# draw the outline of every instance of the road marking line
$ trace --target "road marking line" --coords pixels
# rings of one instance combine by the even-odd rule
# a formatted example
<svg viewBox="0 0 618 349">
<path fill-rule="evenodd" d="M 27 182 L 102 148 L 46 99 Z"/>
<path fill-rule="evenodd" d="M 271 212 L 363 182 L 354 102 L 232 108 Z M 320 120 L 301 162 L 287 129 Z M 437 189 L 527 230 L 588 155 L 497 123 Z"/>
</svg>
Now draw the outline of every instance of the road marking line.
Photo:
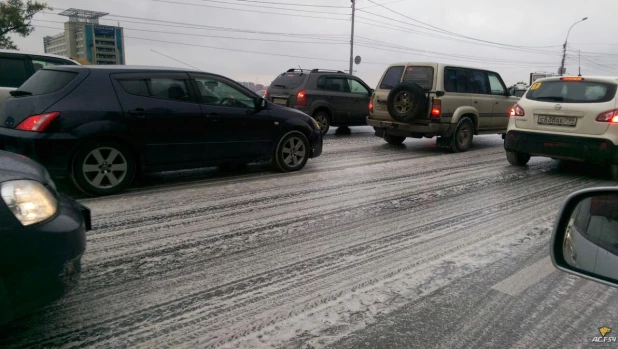
<svg viewBox="0 0 618 349">
<path fill-rule="evenodd" d="M 516 296 L 534 284 L 548 276 L 556 270 L 551 261 L 549 256 L 539 261 L 522 269 L 516 273 L 492 286 L 491 288 L 512 296 Z"/>
</svg>

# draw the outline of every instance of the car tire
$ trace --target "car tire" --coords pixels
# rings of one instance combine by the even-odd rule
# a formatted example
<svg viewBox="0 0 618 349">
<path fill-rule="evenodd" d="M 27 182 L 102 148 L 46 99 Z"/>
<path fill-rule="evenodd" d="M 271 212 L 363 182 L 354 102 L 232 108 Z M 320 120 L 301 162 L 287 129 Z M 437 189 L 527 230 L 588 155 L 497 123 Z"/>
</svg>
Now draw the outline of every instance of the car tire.
<svg viewBox="0 0 618 349">
<path fill-rule="evenodd" d="M 531 157 L 531 155 L 526 153 L 515 152 L 507 151 L 506 154 L 508 162 L 512 165 L 517 166 L 525 166 L 529 161 Z"/>
<path fill-rule="evenodd" d="M 400 145 L 405 141 L 406 137 L 404 136 L 396 136 L 385 133 L 383 139 L 388 143 L 392 145 Z"/>
<path fill-rule="evenodd" d="M 101 140 L 101 141 L 89 141 L 79 148 L 73 161 L 71 171 L 71 177 L 77 188 L 89 195 L 102 196 L 119 193 L 132 183 L 135 176 L 137 165 L 133 154 L 128 147 L 121 143 L 114 141 Z"/>
<path fill-rule="evenodd" d="M 422 87 L 415 83 L 404 82 L 392 89 L 389 94 L 387 100 L 387 108 L 391 117 L 397 121 L 404 122 L 409 122 L 421 117 L 426 113 L 428 100 Z"/>
<path fill-rule="evenodd" d="M 306 164 L 310 155 L 310 146 L 307 137 L 299 131 L 291 131 L 282 136 L 278 143 L 273 156 L 273 165 L 278 171 L 287 172 L 300 171 Z"/>
<path fill-rule="evenodd" d="M 462 117 L 459 121 L 456 127 L 455 132 L 453 136 L 450 140 L 449 148 L 452 152 L 456 153 L 460 152 L 464 152 L 468 150 L 472 143 L 474 132 L 474 124 L 471 119 L 467 117 Z"/>
<path fill-rule="evenodd" d="M 327 112 L 323 111 L 319 111 L 315 113 L 312 116 L 320 126 L 320 131 L 322 135 L 324 135 L 328 132 L 331 123 L 330 116 Z"/>
</svg>

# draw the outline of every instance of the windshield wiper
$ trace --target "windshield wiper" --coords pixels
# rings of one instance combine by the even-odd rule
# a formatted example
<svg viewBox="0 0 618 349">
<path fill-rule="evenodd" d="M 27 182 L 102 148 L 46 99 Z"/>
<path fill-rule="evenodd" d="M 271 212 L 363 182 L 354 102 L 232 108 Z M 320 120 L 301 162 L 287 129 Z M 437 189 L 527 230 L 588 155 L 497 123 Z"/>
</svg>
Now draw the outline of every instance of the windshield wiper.
<svg viewBox="0 0 618 349">
<path fill-rule="evenodd" d="M 564 101 L 564 97 L 552 96 L 544 96 L 540 97 L 537 97 L 534 99 L 539 100 L 547 100 L 559 102 L 563 102 Z"/>
<path fill-rule="evenodd" d="M 10 95 L 14 97 L 25 96 L 32 96 L 32 93 L 27 91 L 17 90 L 13 90 L 15 91 L 10 91 Z"/>
<path fill-rule="evenodd" d="M 273 85 L 276 87 L 280 87 L 285 89 L 287 87 L 284 85 L 277 84 Z"/>
</svg>

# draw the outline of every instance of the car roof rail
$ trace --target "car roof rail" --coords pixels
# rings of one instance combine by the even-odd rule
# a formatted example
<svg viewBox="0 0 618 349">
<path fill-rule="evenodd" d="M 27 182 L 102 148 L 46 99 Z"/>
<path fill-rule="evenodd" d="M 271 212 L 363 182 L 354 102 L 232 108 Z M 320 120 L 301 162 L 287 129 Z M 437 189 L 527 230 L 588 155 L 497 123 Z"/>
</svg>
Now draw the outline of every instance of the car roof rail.
<svg viewBox="0 0 618 349">
<path fill-rule="evenodd" d="M 288 72 L 293 72 L 298 71 L 303 72 L 307 70 L 307 69 L 291 68 L 286 71 Z"/>
<path fill-rule="evenodd" d="M 332 72 L 341 73 L 345 74 L 345 72 L 338 70 L 321 69 L 313 69 L 312 68 L 311 73 L 324 72 Z"/>
</svg>

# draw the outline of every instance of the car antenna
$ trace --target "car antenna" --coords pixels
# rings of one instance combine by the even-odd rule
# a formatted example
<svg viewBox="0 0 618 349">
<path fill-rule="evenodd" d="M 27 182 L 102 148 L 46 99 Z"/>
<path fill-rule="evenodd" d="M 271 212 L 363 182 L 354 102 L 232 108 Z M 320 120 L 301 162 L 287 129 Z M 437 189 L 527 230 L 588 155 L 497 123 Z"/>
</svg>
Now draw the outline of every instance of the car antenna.
<svg viewBox="0 0 618 349">
<path fill-rule="evenodd" d="M 171 59 L 193 68 L 199 71 L 202 70 L 198 68 L 191 65 L 180 60 L 169 56 L 159 52 L 151 49 L 152 52 L 156 53 Z"/>
<path fill-rule="evenodd" d="M 303 74 L 303 70 L 300 65 L 298 65 L 301 72 L 300 76 L 304 75 Z"/>
</svg>

